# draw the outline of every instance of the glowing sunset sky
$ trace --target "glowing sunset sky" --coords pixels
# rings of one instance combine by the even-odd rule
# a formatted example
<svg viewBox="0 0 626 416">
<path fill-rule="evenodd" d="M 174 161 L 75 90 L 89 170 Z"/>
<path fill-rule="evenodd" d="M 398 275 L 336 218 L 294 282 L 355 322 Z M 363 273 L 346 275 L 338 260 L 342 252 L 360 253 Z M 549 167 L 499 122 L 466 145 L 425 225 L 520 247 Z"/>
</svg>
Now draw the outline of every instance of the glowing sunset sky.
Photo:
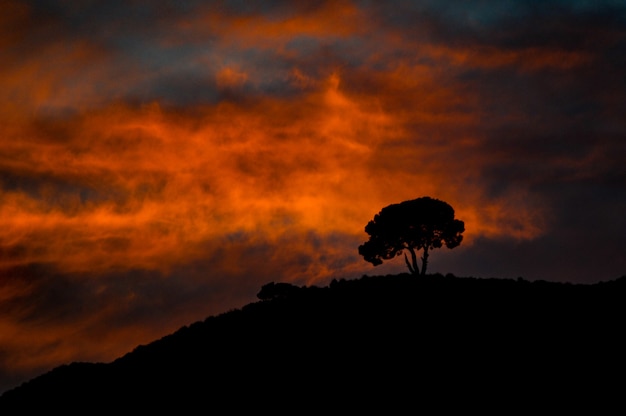
<svg viewBox="0 0 626 416">
<path fill-rule="evenodd" d="M 538 279 L 590 284 L 626 276 L 626 5 L 621 1 L 310 1 L 0 1 L 0 392 L 63 363 L 74 361 L 108 361 L 197 320 L 252 302 L 261 286 L 270 281 L 285 281 L 300 285 L 326 285 L 330 280 L 407 271 L 402 257 L 375 268 L 358 255 L 357 246 L 368 239 L 363 228 L 383 206 L 426 195 L 449 202 L 466 227 L 463 243 L 452 251 L 444 248 L 431 252 L 429 272 L 464 276 Z"/>
</svg>

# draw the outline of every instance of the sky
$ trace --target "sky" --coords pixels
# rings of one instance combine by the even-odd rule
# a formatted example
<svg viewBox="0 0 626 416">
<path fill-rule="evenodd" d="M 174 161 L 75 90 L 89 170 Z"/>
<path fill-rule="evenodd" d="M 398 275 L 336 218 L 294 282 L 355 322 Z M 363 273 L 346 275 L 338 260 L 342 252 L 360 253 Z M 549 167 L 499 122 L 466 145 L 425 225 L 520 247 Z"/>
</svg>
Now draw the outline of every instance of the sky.
<svg viewBox="0 0 626 416">
<path fill-rule="evenodd" d="M 401 256 L 375 267 L 358 255 L 358 246 L 368 239 L 363 227 L 385 206 L 427 195 L 449 203 L 466 226 L 461 246 L 430 251 L 428 272 L 460 276 L 517 278 L 591 284 L 626 276 L 626 3 L 619 1 L 564 0 L 282 1 L 34 1 L 0 0 L 0 392 L 64 363 L 76 361 L 107 362 L 193 322 L 257 301 L 256 292 L 268 281 L 323 286 L 336 279 L 407 272 Z"/>
</svg>

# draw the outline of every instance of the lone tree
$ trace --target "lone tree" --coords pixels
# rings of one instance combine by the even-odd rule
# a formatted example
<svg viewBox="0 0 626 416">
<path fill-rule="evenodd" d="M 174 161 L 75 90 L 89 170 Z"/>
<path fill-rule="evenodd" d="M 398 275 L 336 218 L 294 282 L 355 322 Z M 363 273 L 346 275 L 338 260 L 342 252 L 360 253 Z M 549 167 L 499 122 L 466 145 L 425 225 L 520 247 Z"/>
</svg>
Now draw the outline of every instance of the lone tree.
<svg viewBox="0 0 626 416">
<path fill-rule="evenodd" d="M 399 255 L 406 249 L 411 254 L 411 263 L 404 252 L 405 261 L 410 272 L 415 275 L 421 274 L 417 262 L 417 251 L 423 248 L 421 275 L 425 275 L 428 263 L 429 249 L 441 248 L 444 243 L 450 249 L 458 246 L 462 241 L 464 229 L 464 222 L 454 218 L 454 210 L 448 203 L 426 196 L 419 198 L 390 205 L 382 209 L 365 227 L 365 232 L 370 235 L 369 241 L 359 246 L 358 250 L 365 260 L 376 266 Z"/>
</svg>

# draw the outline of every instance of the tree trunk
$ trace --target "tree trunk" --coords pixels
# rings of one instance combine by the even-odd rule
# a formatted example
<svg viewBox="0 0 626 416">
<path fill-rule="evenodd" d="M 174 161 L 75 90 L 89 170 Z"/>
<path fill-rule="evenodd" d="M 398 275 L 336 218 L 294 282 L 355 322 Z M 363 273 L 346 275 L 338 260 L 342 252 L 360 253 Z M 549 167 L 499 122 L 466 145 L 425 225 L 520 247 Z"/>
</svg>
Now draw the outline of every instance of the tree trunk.
<svg viewBox="0 0 626 416">
<path fill-rule="evenodd" d="M 427 266 L 428 260 L 428 247 L 427 244 L 424 248 L 424 253 L 422 257 L 422 267 L 421 274 L 423 277 L 426 273 Z"/>
<path fill-rule="evenodd" d="M 414 248 L 410 246 L 406 248 L 410 251 L 412 259 L 412 265 L 410 264 L 409 263 L 405 253 L 405 260 L 409 269 L 412 274 L 417 275 L 419 274 L 419 267 L 417 263 L 417 257 Z"/>
</svg>

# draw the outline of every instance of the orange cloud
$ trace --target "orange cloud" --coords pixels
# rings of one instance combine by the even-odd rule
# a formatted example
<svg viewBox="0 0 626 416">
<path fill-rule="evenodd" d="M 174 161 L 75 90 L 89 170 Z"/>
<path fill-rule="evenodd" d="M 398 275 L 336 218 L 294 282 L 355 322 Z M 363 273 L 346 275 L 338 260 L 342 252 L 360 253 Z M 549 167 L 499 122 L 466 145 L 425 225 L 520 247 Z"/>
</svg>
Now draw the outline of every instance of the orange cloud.
<svg viewBox="0 0 626 416">
<path fill-rule="evenodd" d="M 519 68 L 520 71 L 527 72 L 548 69 L 563 71 L 569 70 L 591 62 L 592 57 L 589 53 L 578 51 L 569 51 L 553 47 L 529 47 L 517 50 L 504 50 L 494 47 L 451 47 L 447 45 L 427 45 L 423 49 L 424 53 L 440 61 L 448 61 L 450 65 L 461 67 L 486 68 L 495 68 L 507 66 Z"/>
<path fill-rule="evenodd" d="M 102 103 L 112 91 L 116 90 L 122 80 L 111 79 L 106 67 L 108 57 L 105 51 L 85 42 L 70 40 L 60 40 L 41 47 L 36 54 L 25 54 L 20 50 L 14 52 L 7 65 L 0 69 L 0 108 L 10 112 L 16 117 L 26 117 L 34 115 L 45 115 L 51 112 L 61 112 L 69 109 L 76 110 Z"/>
<path fill-rule="evenodd" d="M 235 70 L 227 67 L 228 68 L 224 68 L 217 73 L 216 79 L 218 88 L 222 89 L 232 87 L 239 87 L 243 85 L 247 81 L 248 77 L 246 73 Z"/>
<path fill-rule="evenodd" d="M 190 37 L 194 39 L 200 39 L 209 34 L 217 34 L 220 38 L 231 42 L 252 45 L 259 47 L 264 44 L 269 45 L 277 41 L 284 42 L 298 36 L 311 36 L 315 37 L 336 36 L 349 36 L 364 30 L 362 23 L 364 18 L 360 10 L 354 5 L 349 2 L 341 1 L 324 3 L 319 6 L 309 8 L 304 11 L 300 10 L 295 6 L 292 13 L 287 13 L 282 17 L 271 17 L 260 14 L 234 15 L 213 9 L 198 12 L 195 19 L 186 18 L 179 22 L 178 28 L 181 32 L 189 35 L 181 37 L 188 42 Z"/>
<path fill-rule="evenodd" d="M 116 267 L 165 268 L 204 254 L 194 250 L 199 243 L 237 232 L 259 234 L 270 241 L 287 232 L 313 230 L 322 234 L 336 232 L 359 237 L 366 222 L 384 205 L 426 194 L 447 200 L 469 219 L 468 234 L 509 235 L 531 238 L 538 234 L 539 226 L 521 220 L 508 224 L 514 210 L 525 209 L 518 217 L 526 219 L 536 207 L 504 205 L 497 201 L 478 201 L 479 189 L 460 191 L 468 185 L 463 177 L 448 176 L 449 163 L 464 163 L 468 170 L 475 161 L 445 155 L 445 143 L 426 137 L 414 137 L 402 127 L 410 119 L 426 125 L 449 120 L 421 111 L 397 115 L 385 111 L 375 99 L 357 101 L 342 91 L 338 73 L 329 77 L 324 87 L 295 101 L 267 98 L 251 104 L 224 103 L 199 109 L 192 115 L 162 109 L 157 105 L 141 107 L 114 106 L 75 117 L 70 121 L 8 126 L 3 137 L 2 168 L 33 183 L 31 191 L 5 189 L 0 207 L 0 225 L 6 231 L 0 239 L 4 247 L 24 247 L 19 254 L 5 260 L 5 266 L 35 262 L 56 262 L 66 271 L 107 270 Z M 450 173 L 457 175 L 463 164 Z"/>
</svg>

